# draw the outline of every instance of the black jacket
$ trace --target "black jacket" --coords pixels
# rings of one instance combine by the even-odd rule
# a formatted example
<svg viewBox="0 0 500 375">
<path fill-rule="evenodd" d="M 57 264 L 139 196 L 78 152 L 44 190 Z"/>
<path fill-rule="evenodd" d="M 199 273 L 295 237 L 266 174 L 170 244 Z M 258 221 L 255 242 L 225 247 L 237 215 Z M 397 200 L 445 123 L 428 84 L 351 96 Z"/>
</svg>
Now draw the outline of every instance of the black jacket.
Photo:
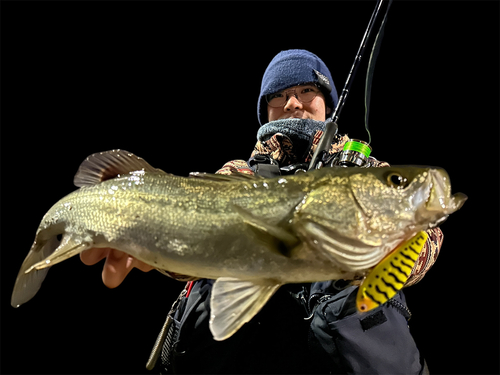
<svg viewBox="0 0 500 375">
<path fill-rule="evenodd" d="M 394 298 L 392 303 L 387 303 L 366 314 L 356 313 L 355 298 L 357 287 L 340 282 L 324 282 L 309 284 L 293 284 L 283 286 L 254 318 L 228 339 L 223 341 L 214 341 L 208 325 L 210 314 L 209 302 L 213 280 L 197 280 L 188 297 L 182 299 L 162 349 L 162 354 L 157 369 L 162 373 L 198 373 L 289 374 L 308 373 L 357 374 L 361 373 L 384 374 L 393 373 L 416 374 L 424 373 L 424 363 L 409 331 L 407 321 L 410 315 L 402 292 Z"/>
</svg>

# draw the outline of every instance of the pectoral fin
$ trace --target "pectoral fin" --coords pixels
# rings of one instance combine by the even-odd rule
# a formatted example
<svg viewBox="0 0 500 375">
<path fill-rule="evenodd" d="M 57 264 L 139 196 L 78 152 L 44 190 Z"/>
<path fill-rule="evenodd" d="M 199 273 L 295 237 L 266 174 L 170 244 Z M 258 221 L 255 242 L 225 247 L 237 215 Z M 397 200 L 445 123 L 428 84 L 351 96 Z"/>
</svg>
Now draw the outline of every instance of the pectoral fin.
<svg viewBox="0 0 500 375">
<path fill-rule="evenodd" d="M 255 280 L 249 281 L 232 278 L 218 278 L 214 284 L 210 301 L 211 315 L 209 325 L 215 340 L 220 341 L 227 339 L 231 336 L 244 324 L 252 319 L 261 309 L 281 285 L 273 280 Z"/>
<path fill-rule="evenodd" d="M 279 226 L 270 224 L 261 219 L 239 206 L 233 205 L 234 208 L 239 214 L 247 225 L 249 229 L 253 231 L 258 239 L 269 247 L 278 250 L 283 255 L 288 256 L 291 249 L 299 243 L 299 239 L 294 234 Z"/>
<path fill-rule="evenodd" d="M 359 312 L 366 312 L 371 310 L 393 298 L 399 290 L 403 288 L 410 275 L 414 265 L 418 258 L 420 253 L 424 246 L 428 237 L 427 232 L 421 231 L 409 240 L 403 243 L 381 261 L 367 276 L 363 281 L 359 288 L 356 300 L 356 305 Z"/>
</svg>

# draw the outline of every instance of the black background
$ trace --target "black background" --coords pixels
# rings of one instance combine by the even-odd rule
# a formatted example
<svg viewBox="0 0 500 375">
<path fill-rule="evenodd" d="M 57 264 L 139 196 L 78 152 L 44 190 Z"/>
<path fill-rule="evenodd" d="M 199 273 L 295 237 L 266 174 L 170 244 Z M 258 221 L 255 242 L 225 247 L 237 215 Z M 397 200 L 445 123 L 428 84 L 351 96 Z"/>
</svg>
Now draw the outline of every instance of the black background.
<svg viewBox="0 0 500 375">
<path fill-rule="evenodd" d="M 76 257 L 52 269 L 36 297 L 18 309 L 10 307 L 10 297 L 16 274 L 31 245 L 40 220 L 53 203 L 76 188 L 71 183 L 81 161 L 91 153 L 117 148 L 131 151 L 163 170 L 183 176 L 192 171 L 216 172 L 227 160 L 248 158 L 255 143 L 258 126 L 256 106 L 262 76 L 270 60 L 281 50 L 304 47 L 322 58 L 330 69 L 340 94 L 376 1 L 328 2 L 206 3 L 109 2 L 105 3 L 2 3 L 1 266 L 1 373 L 148 373 L 144 366 L 169 307 L 184 285 L 154 272 L 145 274 L 135 269 L 120 287 L 110 291 L 101 283 L 102 264 L 87 268 Z M 464 207 L 441 226 L 445 235 L 442 251 L 434 267 L 419 284 L 405 290 L 413 316 L 410 328 L 433 373 L 499 373 L 498 211 L 499 2 L 445 1 L 412 2 L 396 1 L 392 6 L 374 77 L 370 118 L 373 155 L 392 164 L 421 164 L 444 166 L 451 178 L 454 192 L 462 192 L 470 196 Z M 340 131 L 365 140 L 363 94 L 366 56 L 339 120 Z"/>
</svg>

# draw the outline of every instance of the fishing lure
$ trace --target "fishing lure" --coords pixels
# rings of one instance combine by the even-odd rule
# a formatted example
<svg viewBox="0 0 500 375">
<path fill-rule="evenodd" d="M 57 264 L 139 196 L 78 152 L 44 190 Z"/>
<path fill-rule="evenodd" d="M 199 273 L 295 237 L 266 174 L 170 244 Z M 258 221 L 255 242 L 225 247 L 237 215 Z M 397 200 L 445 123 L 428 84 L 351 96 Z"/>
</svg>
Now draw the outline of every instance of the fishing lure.
<svg viewBox="0 0 500 375">
<path fill-rule="evenodd" d="M 410 275 L 416 261 L 428 237 L 427 232 L 421 231 L 413 237 L 399 246 L 392 252 L 385 257 L 368 275 L 363 281 L 359 288 L 356 299 L 356 305 L 359 312 L 366 312 L 371 310 L 386 302 L 395 296 L 398 291 L 404 286 Z"/>
</svg>

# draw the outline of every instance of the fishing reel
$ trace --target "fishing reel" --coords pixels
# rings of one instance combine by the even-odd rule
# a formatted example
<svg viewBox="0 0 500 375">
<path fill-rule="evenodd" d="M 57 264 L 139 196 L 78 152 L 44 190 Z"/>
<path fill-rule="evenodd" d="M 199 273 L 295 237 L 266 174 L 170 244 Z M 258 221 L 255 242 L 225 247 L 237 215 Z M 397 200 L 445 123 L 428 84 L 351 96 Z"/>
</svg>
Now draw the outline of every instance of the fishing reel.
<svg viewBox="0 0 500 375">
<path fill-rule="evenodd" d="M 332 120 L 325 121 L 325 129 L 323 135 L 319 141 L 309 166 L 309 170 L 315 169 L 319 169 L 325 166 L 334 167 L 368 167 L 370 164 L 369 159 L 372 149 L 368 142 L 356 139 L 349 139 L 344 145 L 343 150 L 328 158 L 328 151 L 331 147 L 332 141 L 337 133 L 338 129 L 338 125 Z"/>
<path fill-rule="evenodd" d="M 346 142 L 342 151 L 336 154 L 332 161 L 328 163 L 329 166 L 346 167 L 365 167 L 369 166 L 369 157 L 372 150 L 371 146 L 367 143 L 361 140 L 351 139 Z"/>
</svg>

